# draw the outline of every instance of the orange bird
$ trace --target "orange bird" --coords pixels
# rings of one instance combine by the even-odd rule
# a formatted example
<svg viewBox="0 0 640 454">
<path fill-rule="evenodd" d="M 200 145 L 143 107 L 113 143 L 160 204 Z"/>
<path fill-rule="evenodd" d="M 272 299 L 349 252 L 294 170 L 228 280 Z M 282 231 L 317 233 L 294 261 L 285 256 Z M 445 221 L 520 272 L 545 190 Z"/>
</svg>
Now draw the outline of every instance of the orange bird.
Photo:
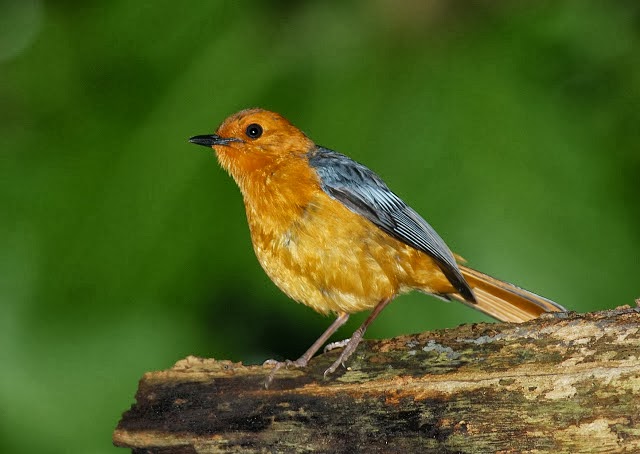
<svg viewBox="0 0 640 454">
<path fill-rule="evenodd" d="M 532 319 L 545 312 L 562 312 L 564 308 L 550 300 L 462 265 L 460 257 L 453 254 L 442 239 L 424 219 L 388 188 L 381 178 L 368 168 L 344 155 L 318 145 L 279 114 L 261 109 L 249 109 L 232 115 L 221 124 L 215 134 L 191 137 L 190 142 L 215 149 L 220 164 L 235 180 L 243 196 L 254 251 L 265 272 L 285 294 L 323 314 L 334 313 L 338 317 L 312 346 L 296 361 L 277 362 L 266 384 L 272 380 L 276 370 L 285 365 L 304 367 L 311 358 L 352 313 L 372 309 L 371 313 L 347 342 L 340 356 L 324 374 L 330 374 L 346 361 L 355 350 L 371 322 L 398 294 L 416 290 L 447 300 L 457 300 L 500 321 L 521 322 Z"/>
</svg>

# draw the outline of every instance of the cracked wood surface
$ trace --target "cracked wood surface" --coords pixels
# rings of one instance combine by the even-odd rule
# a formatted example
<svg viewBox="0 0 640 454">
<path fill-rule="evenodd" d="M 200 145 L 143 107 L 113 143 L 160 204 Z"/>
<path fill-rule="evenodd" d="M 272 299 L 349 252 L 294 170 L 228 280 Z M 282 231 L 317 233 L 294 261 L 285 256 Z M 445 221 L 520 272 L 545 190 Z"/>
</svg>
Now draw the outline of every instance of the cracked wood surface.
<svg viewBox="0 0 640 454">
<path fill-rule="evenodd" d="M 114 433 L 114 444 L 141 453 L 270 452 L 435 452 L 439 453 L 528 452 L 640 452 L 640 309 L 626 307 L 596 313 L 548 315 L 524 324 L 477 324 L 378 341 L 364 341 L 345 368 L 323 380 L 323 371 L 336 359 L 339 350 L 314 358 L 308 368 L 281 370 L 267 391 L 262 385 L 271 367 L 249 366 L 225 361 L 188 357 L 169 370 L 146 373 L 140 381 L 135 404 L 124 414 Z"/>
</svg>

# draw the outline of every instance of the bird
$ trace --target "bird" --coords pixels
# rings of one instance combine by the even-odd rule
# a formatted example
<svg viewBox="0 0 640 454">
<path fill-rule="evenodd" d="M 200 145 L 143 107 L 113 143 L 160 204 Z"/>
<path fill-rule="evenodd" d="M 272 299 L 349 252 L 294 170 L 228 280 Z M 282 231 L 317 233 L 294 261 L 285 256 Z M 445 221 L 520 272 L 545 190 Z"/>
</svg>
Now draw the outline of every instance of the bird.
<svg viewBox="0 0 640 454">
<path fill-rule="evenodd" d="M 453 253 L 428 222 L 391 190 L 379 176 L 367 167 L 343 154 L 317 144 L 280 114 L 260 108 L 244 109 L 226 118 L 213 134 L 197 135 L 190 138 L 189 142 L 213 149 L 220 165 L 235 181 L 242 195 L 251 238 L 256 257 L 269 278 L 290 298 L 322 314 L 335 314 L 335 320 L 317 340 L 296 360 L 265 362 L 274 366 L 264 385 L 269 385 L 280 367 L 306 367 L 313 356 L 348 319 L 351 314 L 371 309 L 367 318 L 343 344 L 342 353 L 325 372 L 325 377 L 335 372 L 353 354 L 370 324 L 397 295 L 416 290 L 448 301 L 455 300 L 503 322 L 525 322 L 547 312 L 565 312 L 565 308 L 551 300 L 468 267 L 460 256 Z"/>
</svg>

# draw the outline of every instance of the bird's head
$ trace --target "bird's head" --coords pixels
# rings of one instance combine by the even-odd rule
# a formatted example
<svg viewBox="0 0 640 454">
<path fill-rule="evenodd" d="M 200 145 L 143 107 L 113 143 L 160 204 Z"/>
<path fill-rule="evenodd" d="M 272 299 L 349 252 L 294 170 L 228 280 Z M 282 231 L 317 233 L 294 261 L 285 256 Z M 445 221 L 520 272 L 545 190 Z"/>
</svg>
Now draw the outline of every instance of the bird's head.
<svg viewBox="0 0 640 454">
<path fill-rule="evenodd" d="M 230 173 L 236 181 L 255 170 L 262 170 L 288 160 L 303 156 L 314 147 L 313 143 L 306 135 L 278 113 L 256 108 L 241 111 L 227 118 L 218 128 L 214 134 L 190 137 L 190 142 L 208 147 L 213 148 L 222 167 Z"/>
</svg>

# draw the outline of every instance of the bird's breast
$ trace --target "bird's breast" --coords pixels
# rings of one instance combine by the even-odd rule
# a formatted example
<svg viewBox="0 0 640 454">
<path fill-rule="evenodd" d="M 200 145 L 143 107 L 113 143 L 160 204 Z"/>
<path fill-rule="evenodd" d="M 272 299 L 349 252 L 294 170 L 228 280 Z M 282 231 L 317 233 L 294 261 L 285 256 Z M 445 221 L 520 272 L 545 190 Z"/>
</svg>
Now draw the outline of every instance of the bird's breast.
<svg viewBox="0 0 640 454">
<path fill-rule="evenodd" d="M 431 257 L 391 237 L 365 218 L 355 213 L 323 191 L 317 175 L 306 166 L 296 167 L 289 165 L 261 174 L 259 178 L 250 179 L 252 185 L 242 188 L 254 250 L 263 269 L 278 287 L 291 298 L 308 306 L 321 313 L 338 312 L 352 313 L 373 308 L 378 302 L 414 288 L 433 293 L 446 293 L 451 291 L 451 286 Z"/>
<path fill-rule="evenodd" d="M 259 261 L 266 272 L 278 287 L 291 298 L 309 306 L 320 313 L 339 312 L 352 313 L 372 308 L 380 301 L 409 288 L 408 282 L 416 251 L 398 242 L 374 226 L 367 220 L 352 212 L 318 188 L 303 198 L 297 197 L 298 203 L 292 203 L 290 198 L 264 194 L 261 200 L 262 207 L 258 209 L 247 206 L 247 214 L 255 252 Z"/>
</svg>

